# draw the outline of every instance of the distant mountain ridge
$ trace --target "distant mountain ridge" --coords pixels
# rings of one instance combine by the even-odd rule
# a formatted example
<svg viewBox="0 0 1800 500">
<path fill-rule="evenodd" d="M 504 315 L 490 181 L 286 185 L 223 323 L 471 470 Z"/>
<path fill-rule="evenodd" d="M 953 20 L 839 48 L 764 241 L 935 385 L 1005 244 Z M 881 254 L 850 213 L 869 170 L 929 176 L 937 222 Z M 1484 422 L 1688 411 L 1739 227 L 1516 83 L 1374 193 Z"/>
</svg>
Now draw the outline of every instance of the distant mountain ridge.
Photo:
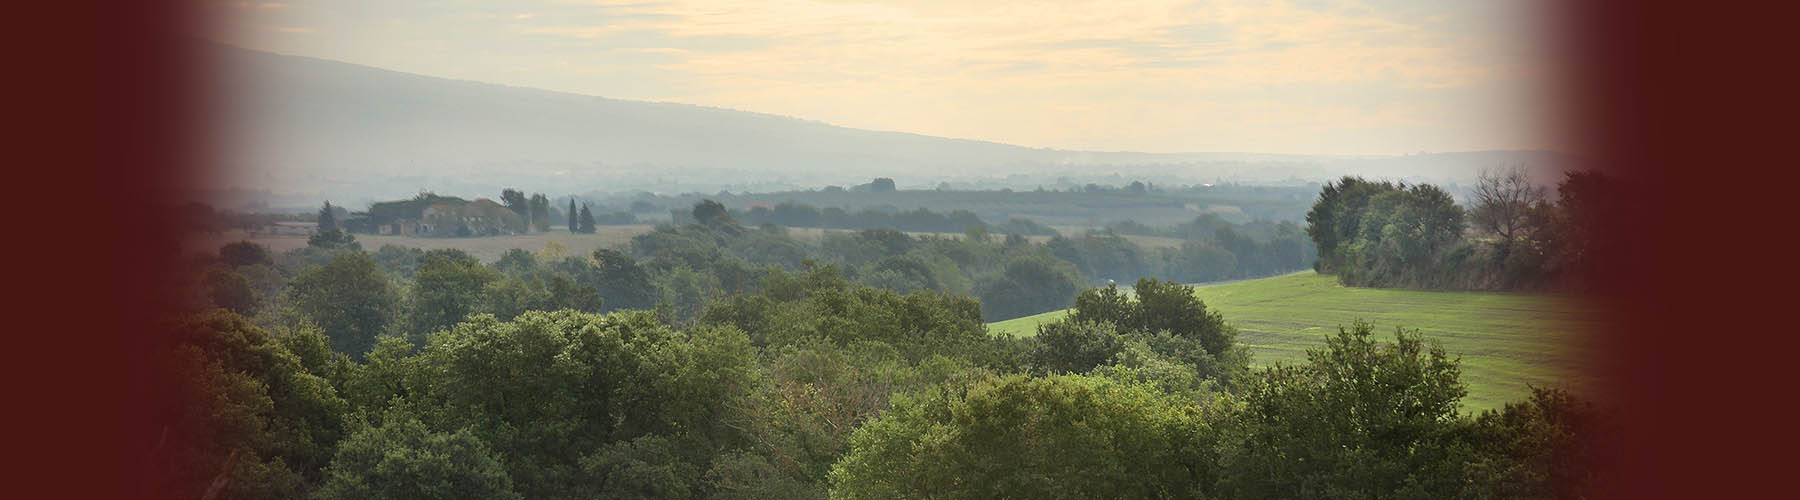
<svg viewBox="0 0 1800 500">
<path fill-rule="evenodd" d="M 1567 156 L 1548 152 L 1480 152 L 1388 157 L 1227 153 L 1151 153 L 1068 151 L 896 132 L 855 129 L 790 117 L 685 104 L 631 101 L 418 75 L 335 61 L 262 52 L 216 44 L 208 46 L 223 68 L 212 92 L 224 102 L 220 136 L 235 186 L 294 194 L 381 199 L 423 189 L 462 195 L 495 192 L 500 185 L 559 192 L 690 189 L 776 189 L 862 182 L 873 176 L 895 177 L 903 187 L 977 177 L 1124 176 L 1252 182 L 1329 178 L 1353 171 L 1375 176 L 1450 179 L 1467 177 L 1477 167 L 1564 162 Z"/>
</svg>

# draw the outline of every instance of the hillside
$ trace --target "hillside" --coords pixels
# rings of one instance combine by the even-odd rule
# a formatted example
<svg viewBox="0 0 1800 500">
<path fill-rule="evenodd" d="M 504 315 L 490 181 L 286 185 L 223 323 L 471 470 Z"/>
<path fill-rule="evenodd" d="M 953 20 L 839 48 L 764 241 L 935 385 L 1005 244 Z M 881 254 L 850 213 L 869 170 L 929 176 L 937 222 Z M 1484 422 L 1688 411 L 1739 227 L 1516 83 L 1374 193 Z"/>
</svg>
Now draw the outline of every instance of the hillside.
<svg viewBox="0 0 1800 500">
<path fill-rule="evenodd" d="M 1334 277 L 1309 271 L 1271 278 L 1199 287 L 1195 291 L 1209 308 L 1215 309 L 1241 330 L 1239 341 L 1252 349 L 1256 365 L 1305 360 L 1305 349 L 1322 347 L 1325 336 L 1359 318 L 1373 322 L 1377 330 L 1390 336 L 1395 326 L 1421 330 L 1428 338 L 1440 341 L 1451 355 L 1462 357 L 1462 377 L 1471 392 L 1464 402 L 1467 410 L 1493 409 L 1505 402 L 1521 400 L 1529 395 L 1528 385 L 1582 387 L 1587 381 L 1579 376 L 1582 329 L 1595 323 L 1592 305 L 1579 302 L 1572 297 L 1540 294 L 1417 291 L 1390 289 L 1349 288 L 1338 285 Z M 1035 336 L 1035 325 L 1065 317 L 1065 310 L 988 324 L 990 331 Z"/>
<path fill-rule="evenodd" d="M 508 186 L 555 196 L 594 192 L 759 192 L 861 183 L 875 176 L 893 176 L 903 188 L 935 187 L 939 181 L 981 179 L 1026 189 L 1065 177 L 1077 182 L 1141 179 L 1154 182 L 1314 182 L 1349 173 L 1458 182 L 1480 168 L 1511 164 L 1554 166 L 1566 159 L 1558 153 L 1502 151 L 1362 157 L 1242 153 L 1152 153 L 1068 151 L 903 133 L 854 129 L 790 117 L 673 103 L 632 101 L 425 76 L 339 62 L 210 45 L 221 70 L 208 94 L 219 98 L 218 143 L 232 148 L 222 158 L 234 176 L 213 187 L 271 191 L 265 201 L 275 208 L 307 207 L 326 197 L 351 206 L 425 189 L 456 196 L 482 195 Z"/>
</svg>

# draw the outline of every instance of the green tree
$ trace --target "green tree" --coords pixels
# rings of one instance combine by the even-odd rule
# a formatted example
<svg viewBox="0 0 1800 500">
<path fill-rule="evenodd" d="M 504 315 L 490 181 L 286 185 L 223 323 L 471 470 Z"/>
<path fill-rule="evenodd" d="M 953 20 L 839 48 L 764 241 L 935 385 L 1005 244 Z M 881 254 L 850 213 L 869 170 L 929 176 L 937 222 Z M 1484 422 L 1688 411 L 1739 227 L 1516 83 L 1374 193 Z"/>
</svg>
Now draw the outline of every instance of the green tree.
<svg viewBox="0 0 1800 500">
<path fill-rule="evenodd" d="M 502 190 L 501 200 L 503 205 L 516 214 L 522 217 L 528 217 L 530 213 L 529 201 L 524 192 L 511 188 L 507 188 Z"/>
<path fill-rule="evenodd" d="M 1321 272 L 1331 272 L 1342 263 L 1339 249 L 1353 242 L 1362 226 L 1361 220 L 1370 198 L 1377 194 L 1398 189 L 1390 182 L 1375 183 L 1358 177 L 1346 176 L 1337 181 L 1328 183 L 1322 189 L 1318 199 L 1306 215 L 1308 226 L 1306 231 L 1316 244 L 1319 258 L 1317 265 Z"/>
<path fill-rule="evenodd" d="M 580 226 L 583 233 L 591 234 L 595 232 L 596 221 L 588 206 L 582 205 L 580 212 Z"/>
<path fill-rule="evenodd" d="M 510 499 L 523 498 L 514 490 L 500 458 L 481 440 L 466 429 L 450 432 L 434 432 L 416 417 L 402 410 L 389 410 L 378 425 L 366 425 L 341 443 L 331 464 L 324 472 L 324 482 L 311 498 L 320 500 L 382 498 L 436 499 Z"/>
<path fill-rule="evenodd" d="M 854 432 L 849 453 L 833 467 L 831 496 L 835 499 L 966 498 L 1198 498 L 1207 496 L 1215 471 L 1213 452 L 1216 435 L 1205 422 L 1201 407 L 1166 396 L 1145 385 L 1123 384 L 1103 378 L 1068 375 L 1047 378 L 1007 377 L 964 388 L 939 388 L 919 397 L 896 398 L 893 408 Z"/>
<path fill-rule="evenodd" d="M 408 381 L 408 391 L 433 429 L 469 429 L 502 456 L 517 491 L 528 497 L 598 497 L 609 491 L 601 465 L 615 463 L 603 458 L 612 444 L 654 435 L 675 439 L 685 463 L 698 464 L 723 449 L 745 446 L 741 413 L 733 409 L 745 406 L 756 381 L 755 354 L 744 334 L 733 329 L 700 328 L 687 332 L 670 331 L 647 312 L 637 311 L 601 316 L 570 311 L 528 312 L 508 323 L 480 314 L 430 339 Z"/>
<path fill-rule="evenodd" d="M 1601 408 L 1566 391 L 1534 387 L 1528 400 L 1508 403 L 1501 409 L 1483 412 L 1469 426 L 1470 439 L 1483 453 L 1468 465 L 1469 480 L 1491 498 L 1595 498 L 1603 496 L 1614 476 L 1610 468 L 1619 458 L 1615 432 L 1616 417 Z"/>
<path fill-rule="evenodd" d="M 1042 324 L 1038 326 L 1036 338 L 1042 347 L 1036 354 L 1037 365 L 1050 373 L 1085 373 L 1096 367 L 1109 364 L 1123 349 L 1127 339 L 1118 332 L 1112 323 L 1075 320 L 1068 320 Z"/>
<path fill-rule="evenodd" d="M 1463 485 L 1457 466 L 1470 458 L 1466 446 L 1457 446 L 1454 434 L 1459 401 L 1468 392 L 1459 377 L 1458 361 L 1447 356 L 1441 346 L 1426 343 L 1418 333 L 1397 329 L 1395 343 L 1380 343 L 1371 338 L 1373 326 L 1361 321 L 1329 338 L 1324 349 L 1309 350 L 1305 365 L 1278 365 L 1257 373 L 1238 394 L 1242 401 L 1233 438 L 1224 459 L 1221 492 L 1235 498 L 1456 498 Z"/>
<path fill-rule="evenodd" d="M 983 316 L 990 321 L 1014 318 L 1067 307 L 1079 290 L 1080 280 L 1072 265 L 1051 257 L 1038 255 L 1017 257 L 1007 262 L 1001 273 L 985 277 L 976 284 L 975 293 L 980 300 Z"/>
<path fill-rule="evenodd" d="M 347 407 L 328 381 L 306 370 L 301 359 L 270 334 L 235 313 L 219 310 L 180 319 L 162 328 L 155 362 L 156 406 L 152 416 L 162 434 L 150 465 L 158 468 L 152 496 L 198 498 L 221 472 L 226 480 L 221 498 L 301 498 L 327 461 L 343 430 L 342 417 Z"/>
<path fill-rule="evenodd" d="M 257 265 L 273 265 L 274 261 L 268 249 L 262 245 L 246 241 L 239 241 L 226 244 L 220 247 L 218 254 L 219 260 L 222 264 L 232 268 Z"/>
<path fill-rule="evenodd" d="M 595 286 L 606 303 L 606 310 L 629 309 L 647 309 L 654 306 L 657 294 L 648 274 L 635 260 L 621 252 L 610 249 L 597 249 L 592 255 L 591 263 L 587 266 L 590 271 L 586 274 L 592 282 L 577 281 L 581 284 Z"/>
<path fill-rule="evenodd" d="M 1215 311 L 1209 311 L 1194 293 L 1192 287 L 1153 278 L 1140 278 L 1134 287 L 1136 299 L 1129 298 L 1114 285 L 1084 290 L 1076 299 L 1070 320 L 1077 322 L 1106 323 L 1118 326 L 1120 330 L 1149 333 L 1166 332 L 1176 336 L 1199 341 L 1209 354 L 1218 355 L 1224 353 L 1235 345 L 1236 329 L 1226 324 L 1222 316 Z"/>
<path fill-rule="evenodd" d="M 571 233 L 580 233 L 580 224 L 577 218 L 577 209 L 574 197 L 571 197 L 569 203 L 568 209 L 566 213 L 566 224 Z"/>
<path fill-rule="evenodd" d="M 458 249 L 439 249 L 426 252 L 420 261 L 411 296 L 409 331 L 416 335 L 415 341 L 422 341 L 425 334 L 446 328 L 464 319 L 467 315 L 477 312 L 484 303 L 487 286 L 500 278 L 498 273 L 482 264 L 474 257 Z"/>
<path fill-rule="evenodd" d="M 289 302 L 307 319 L 322 328 L 331 339 L 334 350 L 359 358 L 396 317 L 400 303 L 399 294 L 369 256 L 361 252 L 351 252 L 339 255 L 324 266 L 308 268 L 294 278 L 287 289 Z"/>
<path fill-rule="evenodd" d="M 1170 278 L 1184 282 L 1209 282 L 1227 279 L 1237 274 L 1237 258 L 1234 253 L 1206 243 L 1197 241 L 1185 241 L 1175 255 Z"/>
<path fill-rule="evenodd" d="M 322 233 L 339 230 L 333 208 L 327 200 L 317 216 L 317 232 Z"/>
<path fill-rule="evenodd" d="M 738 225 L 732 217 L 728 211 L 721 203 L 708 199 L 695 204 L 692 214 L 696 221 L 703 225 L 711 227 L 730 227 Z"/>
<path fill-rule="evenodd" d="M 203 286 L 212 304 L 243 315 L 253 315 L 260 309 L 262 298 L 257 290 L 244 275 L 231 270 L 213 267 L 206 270 L 203 279 Z"/>
</svg>

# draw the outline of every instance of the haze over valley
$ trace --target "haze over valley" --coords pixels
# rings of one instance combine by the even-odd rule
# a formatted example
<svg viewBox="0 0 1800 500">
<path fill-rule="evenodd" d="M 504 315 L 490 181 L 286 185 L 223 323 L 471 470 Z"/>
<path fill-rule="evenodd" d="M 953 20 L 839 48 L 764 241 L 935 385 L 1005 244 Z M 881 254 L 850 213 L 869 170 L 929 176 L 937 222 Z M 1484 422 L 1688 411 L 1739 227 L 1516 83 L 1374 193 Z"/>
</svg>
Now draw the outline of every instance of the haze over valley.
<svg viewBox="0 0 1800 500">
<path fill-rule="evenodd" d="M 848 128 L 806 119 L 674 103 L 633 101 L 418 75 L 353 64 L 209 44 L 223 69 L 211 94 L 221 100 L 220 135 L 227 172 L 196 195 L 222 208 L 279 211 L 311 210 L 324 198 L 352 208 L 426 191 L 455 196 L 492 196 L 503 188 L 593 197 L 642 192 L 665 194 L 764 193 L 861 184 L 876 176 L 894 178 L 899 189 L 1011 190 L 1064 190 L 1092 183 L 1117 187 L 1137 180 L 1162 185 L 1237 184 L 1310 187 L 1346 174 L 1440 184 L 1455 192 L 1484 168 L 1527 166 L 1544 182 L 1553 182 L 1574 161 L 1569 155 L 1544 151 L 1435 152 L 1404 155 L 1312 155 L 1241 152 L 1144 153 L 1043 149 L 980 141 Z"/>
</svg>

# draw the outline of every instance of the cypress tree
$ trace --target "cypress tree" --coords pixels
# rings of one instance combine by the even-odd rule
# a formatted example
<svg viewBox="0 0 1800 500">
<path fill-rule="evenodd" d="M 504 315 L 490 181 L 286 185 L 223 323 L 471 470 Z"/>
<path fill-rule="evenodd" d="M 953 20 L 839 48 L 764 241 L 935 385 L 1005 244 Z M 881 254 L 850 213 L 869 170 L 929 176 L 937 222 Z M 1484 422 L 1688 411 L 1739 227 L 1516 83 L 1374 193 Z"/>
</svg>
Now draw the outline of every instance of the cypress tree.
<svg viewBox="0 0 1800 500">
<path fill-rule="evenodd" d="M 318 232 L 322 233 L 336 230 L 337 226 L 332 208 L 327 200 L 318 217 Z"/>
<path fill-rule="evenodd" d="M 587 206 L 583 205 L 581 209 L 580 218 L 580 224 L 584 233 L 591 233 L 595 232 L 595 220 L 591 212 Z"/>
<path fill-rule="evenodd" d="M 577 214 L 575 200 L 572 196 L 569 203 L 569 208 L 565 215 L 567 225 L 571 233 L 578 233 L 579 225 L 577 219 Z"/>
</svg>

